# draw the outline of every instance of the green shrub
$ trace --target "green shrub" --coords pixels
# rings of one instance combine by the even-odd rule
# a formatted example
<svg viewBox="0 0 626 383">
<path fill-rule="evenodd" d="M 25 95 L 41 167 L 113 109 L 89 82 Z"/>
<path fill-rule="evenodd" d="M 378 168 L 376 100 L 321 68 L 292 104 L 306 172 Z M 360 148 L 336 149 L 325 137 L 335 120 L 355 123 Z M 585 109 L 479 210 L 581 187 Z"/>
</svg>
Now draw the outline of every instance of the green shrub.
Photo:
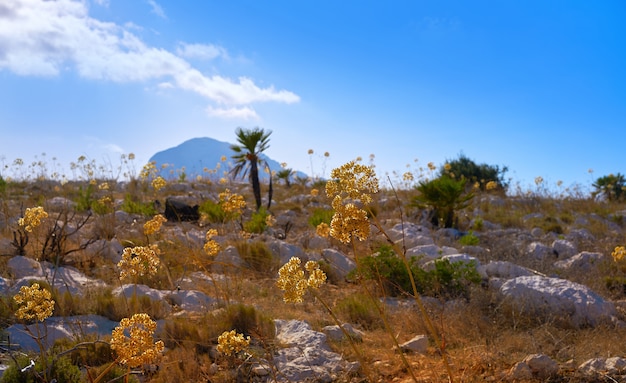
<svg viewBox="0 0 626 383">
<path fill-rule="evenodd" d="M 311 226 L 316 227 L 321 223 L 325 223 L 330 225 L 334 212 L 332 209 L 315 208 L 312 213 L 308 220 L 308 222 Z"/>
<path fill-rule="evenodd" d="M 0 177 L 0 195 L 5 195 L 7 187 L 7 183 L 1 175 Z"/>
<path fill-rule="evenodd" d="M 43 368 L 39 358 L 32 358 L 23 354 L 17 356 L 17 365 L 13 361 L 2 375 L 1 383 L 32 383 L 42 381 L 36 377 L 35 372 L 42 374 Z M 82 382 L 82 375 L 78 366 L 74 365 L 68 357 L 61 357 L 54 360 L 50 356 L 48 359 L 48 367 L 52 366 L 48 377 L 48 382 L 55 378 L 58 383 L 78 383 Z M 30 361 L 36 359 L 34 370 L 27 370 L 22 373 L 21 369 L 29 365 Z"/>
<path fill-rule="evenodd" d="M 259 234 L 264 232 L 267 227 L 267 223 L 266 218 L 270 215 L 265 208 L 261 207 L 259 210 L 253 213 L 249 221 L 246 221 L 243 226 L 244 230 L 249 233 L 254 233 Z"/>
<path fill-rule="evenodd" d="M 353 294 L 339 301 L 337 305 L 337 311 L 350 323 L 356 324 L 367 330 L 371 330 L 383 328 L 383 323 L 382 318 L 374 302 L 371 301 L 370 297 L 364 294 Z"/>
<path fill-rule="evenodd" d="M 198 210 L 202 217 L 212 223 L 224 223 L 234 218 L 225 213 L 220 204 L 217 203 L 209 199 L 201 203 Z"/>
<path fill-rule="evenodd" d="M 468 233 L 464 235 L 459 239 L 459 243 L 464 246 L 475 246 L 479 244 L 479 238 L 471 231 L 468 232 Z"/>
<path fill-rule="evenodd" d="M 90 182 L 84 190 L 82 186 L 79 186 L 78 195 L 75 201 L 76 203 L 76 210 L 80 212 L 86 211 L 90 209 L 94 201 L 92 194 L 94 190 L 94 187 Z"/>
<path fill-rule="evenodd" d="M 140 201 L 129 193 L 125 193 L 124 200 L 121 206 L 121 210 L 125 211 L 126 213 L 133 214 L 137 214 L 145 216 L 153 216 L 157 213 L 152 203 L 144 203 Z"/>
<path fill-rule="evenodd" d="M 252 270 L 269 275 L 274 274 L 278 269 L 279 265 L 279 261 L 275 258 L 265 242 L 259 241 L 249 242 L 245 241 L 241 241 L 234 244 L 241 258 L 245 261 L 247 266 Z"/>
<path fill-rule="evenodd" d="M 591 194 L 595 197 L 599 195 L 603 195 L 608 201 L 617 201 L 622 199 L 626 194 L 626 179 L 623 174 L 617 173 L 616 175 L 612 174 L 598 178 L 592 185 L 595 190 Z"/>
<path fill-rule="evenodd" d="M 469 298 L 469 290 L 470 286 L 481 282 L 481 278 L 477 271 L 475 262 L 451 262 L 446 259 L 438 259 L 434 261 L 431 269 L 427 270 L 421 268 L 417 262 L 417 258 L 412 257 L 409 262 L 418 293 L 444 299 L 452 299 L 462 297 Z M 409 276 L 403 261 L 395 254 L 390 246 L 384 245 L 379 250 L 377 254 L 361 258 L 359 268 L 349 274 L 349 278 L 359 277 L 369 280 L 382 281 L 382 287 L 385 295 L 400 296 L 413 293 Z"/>
<path fill-rule="evenodd" d="M 486 184 L 491 181 L 496 182 L 498 189 L 503 190 L 507 189 L 508 185 L 505 179 L 505 175 L 509 168 L 504 165 L 501 169 L 498 165 L 477 164 L 472 160 L 463 154 L 460 154 L 458 159 L 447 161 L 446 162 L 449 166 L 449 170 L 441 169 L 440 176 L 446 173 L 454 174 L 455 178 L 467 180 L 471 186 L 477 182 L 478 182 L 482 191 L 486 190 Z"/>
<path fill-rule="evenodd" d="M 419 194 L 412 199 L 411 205 L 420 208 L 430 208 L 432 211 L 432 223 L 436 226 L 450 228 L 454 226 L 458 226 L 456 220 L 456 212 L 469 206 L 470 202 L 474 195 L 470 192 L 466 192 L 465 187 L 466 179 L 455 179 L 446 174 L 442 176 L 430 181 L 420 181 L 416 188 Z"/>
<path fill-rule="evenodd" d="M 480 231 L 483 229 L 484 225 L 484 221 L 482 217 L 476 217 L 473 222 L 473 224 L 472 226 L 474 230 Z"/>
</svg>

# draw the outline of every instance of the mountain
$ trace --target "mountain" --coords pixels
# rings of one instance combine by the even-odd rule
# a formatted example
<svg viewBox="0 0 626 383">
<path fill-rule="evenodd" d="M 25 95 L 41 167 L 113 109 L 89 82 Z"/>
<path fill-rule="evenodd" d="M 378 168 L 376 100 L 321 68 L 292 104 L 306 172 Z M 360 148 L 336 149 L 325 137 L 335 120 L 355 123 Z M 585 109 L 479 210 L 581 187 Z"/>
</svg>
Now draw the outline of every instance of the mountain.
<svg viewBox="0 0 626 383">
<path fill-rule="evenodd" d="M 149 161 L 156 163 L 157 169 L 160 169 L 160 175 L 168 179 L 179 178 L 183 172 L 183 167 L 185 176 L 188 180 L 200 176 L 218 179 L 224 176 L 224 171 L 229 171 L 234 166 L 232 158 L 234 152 L 230 149 L 231 143 L 224 142 L 206 137 L 202 138 L 194 138 L 186 141 L 177 146 L 158 152 L 151 157 Z M 262 153 L 261 157 L 269 164 L 271 171 L 278 171 L 282 169 L 279 162 L 268 157 Z M 261 180 L 267 179 L 267 173 L 260 169 L 259 176 Z M 302 177 L 308 177 L 304 172 L 297 171 L 295 176 Z M 226 156 L 226 161 L 222 161 L 222 156 Z"/>
</svg>

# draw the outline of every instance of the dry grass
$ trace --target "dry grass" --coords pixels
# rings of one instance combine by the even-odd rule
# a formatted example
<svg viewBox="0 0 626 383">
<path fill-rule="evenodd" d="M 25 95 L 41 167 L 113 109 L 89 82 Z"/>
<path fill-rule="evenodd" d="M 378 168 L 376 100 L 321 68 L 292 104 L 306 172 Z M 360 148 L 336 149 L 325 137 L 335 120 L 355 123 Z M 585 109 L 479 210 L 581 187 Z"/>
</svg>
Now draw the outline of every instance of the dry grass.
<svg viewBox="0 0 626 383">
<path fill-rule="evenodd" d="M 455 380 L 463 382 L 506 381 L 505 372 L 529 354 L 544 353 L 560 363 L 575 366 L 590 358 L 624 355 L 623 341 L 626 330 L 606 327 L 574 329 L 555 321 L 525 317 L 499 304 L 493 292 L 478 286 L 472 289 L 469 301 L 428 303 L 429 313 L 437 330 L 444 340 Z M 476 197 L 474 205 L 466 210 L 461 220 L 462 230 L 469 230 L 474 211 L 479 211 L 483 220 L 501 226 L 501 231 L 476 230 L 483 252 L 477 256 L 483 264 L 493 260 L 505 260 L 549 274 L 555 273 L 550 263 L 529 259 L 523 249 L 533 238 L 526 234 L 533 228 L 541 229 L 544 244 L 579 229 L 586 229 L 595 239 L 582 239 L 576 243 L 580 251 L 595 251 L 608 255 L 615 246 L 626 242 L 624 220 L 609 215 L 626 209 L 624 204 L 598 202 L 582 198 L 556 198 L 547 196 L 511 197 L 484 194 Z M 160 370 L 147 380 L 152 382 L 193 381 L 234 382 L 233 362 L 218 357 L 213 350 L 218 333 L 233 323 L 213 312 L 193 318 L 170 319 L 167 336 L 168 349 L 159 364 Z M 195 288 L 229 303 L 239 302 L 253 307 L 266 318 L 306 319 L 316 330 L 334 323 L 322 306 L 309 295 L 303 304 L 285 304 L 272 276 L 278 266 L 262 258 L 252 266 L 225 270 L 225 277 L 196 284 Z M 151 217 L 133 216 L 132 222 L 121 222 L 101 215 L 85 231 L 104 239 L 117 238 L 125 245 L 159 243 L 165 267 L 157 276 L 138 281 L 159 289 L 173 289 L 172 282 L 195 271 L 212 272 L 211 260 L 203 256 L 201 246 L 189 239 L 162 237 L 146 238 L 141 231 L 142 224 Z M 390 335 L 376 319 L 371 307 L 365 307 L 361 325 L 366 334 L 360 348 L 377 381 L 410 381 L 410 375 L 394 350 Z M 323 191 L 315 199 L 308 196 L 310 189 L 296 184 L 290 188 L 277 184 L 272 211 L 276 216 L 290 210 L 297 217 L 285 241 L 301 246 L 313 230 L 306 221 L 314 209 L 328 204 Z M 2 205 L 4 217 L 18 218 L 22 208 L 42 204 L 55 196 L 77 199 L 79 184 L 56 185 L 48 183 L 24 184 L 9 183 Z M 103 293 L 92 293 L 85 298 L 59 296 L 59 312 L 66 314 L 96 312 L 118 317 L 123 314 L 123 304 Z M 417 308 L 409 305 L 387 308 L 390 325 L 399 343 L 428 332 Z M 436 345 L 432 343 L 427 354 L 406 354 L 419 382 L 448 382 L 447 373 Z M 354 319 L 356 314 L 346 305 L 352 297 L 363 295 L 363 285 L 342 283 L 322 286 L 324 298 L 341 320 Z M 73 265 L 89 276 L 101 279 L 114 286 L 119 284 L 111 261 L 78 252 L 69 257 Z M 398 210 L 410 196 L 410 191 L 402 190 L 396 194 L 381 195 L 376 210 L 381 221 L 399 222 Z M 563 275 L 569 279 L 585 284 L 605 296 L 610 296 L 602 277 L 616 273 L 610 264 L 601 264 L 591 273 Z M 193 186 L 190 194 L 207 196 L 223 190 L 220 186 L 202 183 Z M 259 353 L 270 352 L 273 346 L 271 336 L 257 332 Z M 357 360 L 348 342 L 332 343 L 333 348 L 347 359 Z M 164 232 L 180 227 L 184 233 L 194 230 L 207 230 L 192 224 L 166 223 Z M 6 263 L 12 254 L 6 250 L 0 257 L 0 275 L 8 277 Z M 585 382 L 572 370 L 554 382 Z M 453 238 L 435 236 L 438 245 L 462 248 Z M 12 240 L 12 225 L 1 225 L 0 239 Z M 238 245 L 242 251 L 251 244 L 233 236 L 228 243 Z M 414 222 L 419 212 L 407 210 L 403 218 Z M 365 254 L 379 245 L 362 243 L 359 247 Z M 330 241 L 334 247 L 349 254 L 352 248 Z M 126 191 L 118 189 L 112 192 L 114 199 L 122 200 Z M 220 227 L 221 234 L 234 234 L 231 225 Z M 238 191 L 252 201 L 249 186 Z M 355 376 L 342 376 L 339 381 L 361 381 Z M 35 253 L 38 242 L 34 241 L 28 247 L 29 254 Z M 165 194 L 155 195 L 144 195 L 146 202 L 155 197 L 164 199 Z M 166 316 L 156 307 L 151 307 L 154 316 Z M 3 318 L 3 323 L 10 324 L 10 318 Z M 305 195 L 296 202 L 292 197 Z M 230 185 L 231 190 L 237 190 L 237 185 Z M 619 293 L 615 298 L 624 299 Z"/>
</svg>

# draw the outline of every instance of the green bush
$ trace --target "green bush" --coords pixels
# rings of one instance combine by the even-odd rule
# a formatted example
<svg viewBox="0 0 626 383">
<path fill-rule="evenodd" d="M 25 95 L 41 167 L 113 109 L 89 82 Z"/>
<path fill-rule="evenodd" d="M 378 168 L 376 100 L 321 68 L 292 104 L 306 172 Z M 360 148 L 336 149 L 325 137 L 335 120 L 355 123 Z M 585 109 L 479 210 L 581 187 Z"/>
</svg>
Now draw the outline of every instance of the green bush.
<svg viewBox="0 0 626 383">
<path fill-rule="evenodd" d="M 243 226 L 244 230 L 249 233 L 253 233 L 260 234 L 264 232 L 267 227 L 267 223 L 266 218 L 270 215 L 265 208 L 261 207 L 259 210 L 253 213 L 249 221 L 246 221 Z"/>
<path fill-rule="evenodd" d="M 316 227 L 321 223 L 325 223 L 330 225 L 334 212 L 332 209 L 315 208 L 312 213 L 308 220 L 308 222 L 311 226 Z"/>
<path fill-rule="evenodd" d="M 456 179 L 464 179 L 468 181 L 470 186 L 477 182 L 478 182 L 482 191 L 486 190 L 486 184 L 491 181 L 496 182 L 498 189 L 507 190 L 508 184 L 505 179 L 505 175 L 508 170 L 506 166 L 500 167 L 496 165 L 478 164 L 463 154 L 460 154 L 458 159 L 447 161 L 445 162 L 449 165 L 449 169 L 442 168 L 439 175 L 450 174 L 454 174 Z"/>
<path fill-rule="evenodd" d="M 412 199 L 411 205 L 420 208 L 428 208 L 433 210 L 432 223 L 436 226 L 441 226 L 447 228 L 458 226 L 456 221 L 456 212 L 469 206 L 470 202 L 474 195 L 470 192 L 466 192 L 465 187 L 466 179 L 455 179 L 447 175 L 442 176 L 430 181 L 420 181 L 416 188 L 419 194 Z"/>
<path fill-rule="evenodd" d="M 157 213 L 152 203 L 144 203 L 140 201 L 129 193 L 124 195 L 124 200 L 121 206 L 121 210 L 125 211 L 126 213 L 133 214 L 137 214 L 145 216 L 153 216 Z"/>
<path fill-rule="evenodd" d="M 76 203 L 76 210 L 80 212 L 89 210 L 94 202 L 94 199 L 92 195 L 94 190 L 93 191 L 94 187 L 90 182 L 84 190 L 82 186 L 79 186 L 78 195 L 75 201 Z"/>
<path fill-rule="evenodd" d="M 413 257 L 408 262 L 415 281 L 418 293 L 444 299 L 453 299 L 461 297 L 469 298 L 469 290 L 470 286 L 481 282 L 481 278 L 477 271 L 475 262 L 451 262 L 446 259 L 438 259 L 433 262 L 433 267 L 429 270 L 422 269 L 417 262 L 417 258 Z M 377 254 L 361 258 L 359 268 L 349 274 L 349 278 L 361 277 L 367 280 L 382 281 L 382 286 L 385 295 L 400 296 L 413 293 L 409 276 L 403 261 L 395 254 L 390 246 L 384 245 L 379 250 Z"/>
<path fill-rule="evenodd" d="M 468 232 L 468 233 L 459 238 L 459 243 L 464 246 L 475 246 L 479 244 L 479 238 L 471 231 Z"/>
<path fill-rule="evenodd" d="M 220 204 L 217 203 L 211 200 L 206 200 L 201 203 L 198 210 L 202 217 L 212 223 L 224 223 L 234 218 L 225 213 Z"/>
<path fill-rule="evenodd" d="M 593 196 L 602 195 L 609 201 L 618 201 L 622 199 L 626 194 L 626 179 L 623 174 L 617 173 L 616 175 L 610 174 L 607 176 L 600 177 L 591 185 L 596 189 L 592 193 Z"/>
<path fill-rule="evenodd" d="M 27 355 L 17 355 L 17 366 L 14 361 L 3 373 L 1 383 L 33 383 L 43 381 L 34 374 L 36 373 L 40 375 L 43 371 L 39 358 L 32 358 Z M 72 364 L 70 358 L 66 357 L 61 357 L 55 360 L 50 357 L 48 359 L 48 367 L 51 367 L 48 377 L 48 382 L 55 378 L 58 383 L 78 383 L 82 382 L 82 375 L 78 366 Z M 22 373 L 21 369 L 29 365 L 30 361 L 36 359 L 34 370 L 30 369 Z"/>
</svg>

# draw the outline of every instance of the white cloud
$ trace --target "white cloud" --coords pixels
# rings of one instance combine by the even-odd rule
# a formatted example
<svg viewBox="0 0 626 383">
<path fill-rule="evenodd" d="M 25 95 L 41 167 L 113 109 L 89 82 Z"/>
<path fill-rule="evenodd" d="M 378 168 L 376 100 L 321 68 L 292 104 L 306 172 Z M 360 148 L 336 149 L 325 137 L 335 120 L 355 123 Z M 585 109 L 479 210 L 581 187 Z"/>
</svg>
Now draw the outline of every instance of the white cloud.
<svg viewBox="0 0 626 383">
<path fill-rule="evenodd" d="M 119 145 L 113 144 L 107 144 L 102 147 L 108 151 L 121 154 L 125 152 L 124 151 Z"/>
<path fill-rule="evenodd" d="M 256 112 L 252 109 L 248 107 L 234 108 L 214 108 L 210 106 L 206 108 L 207 113 L 211 116 L 227 119 L 259 120 L 260 119 Z"/>
<path fill-rule="evenodd" d="M 179 43 L 176 51 L 179 56 L 192 59 L 212 60 L 218 57 L 221 57 L 225 59 L 229 59 L 228 51 L 222 47 L 214 45 L 199 44 L 195 44 Z"/>
<path fill-rule="evenodd" d="M 164 19 L 168 18 L 167 17 L 162 7 L 154 0 L 147 0 L 146 2 L 150 5 L 152 9 L 152 13 L 153 13 L 160 17 Z"/>
<path fill-rule="evenodd" d="M 83 78 L 121 82 L 141 82 L 156 81 L 198 94 L 212 101 L 225 106 L 245 105 L 257 102 L 275 102 L 292 103 L 299 102 L 299 96 L 287 90 L 276 90 L 273 86 L 262 88 L 245 76 L 235 80 L 217 75 L 206 76 L 180 56 L 189 55 L 211 54 L 211 49 L 215 49 L 221 55 L 227 54 L 224 49 L 216 46 L 196 44 L 178 46 L 183 51 L 177 55 L 165 49 L 149 46 L 128 29 L 114 23 L 101 21 L 90 17 L 85 3 L 77 0 L 42 1 L 38 0 L 3 0 L 0 10 L 0 70 L 8 70 L 23 76 L 58 76 L 65 68 L 75 69 Z M 242 115 L 257 115 L 250 109 L 244 113 L 245 108 L 238 108 Z"/>
</svg>

